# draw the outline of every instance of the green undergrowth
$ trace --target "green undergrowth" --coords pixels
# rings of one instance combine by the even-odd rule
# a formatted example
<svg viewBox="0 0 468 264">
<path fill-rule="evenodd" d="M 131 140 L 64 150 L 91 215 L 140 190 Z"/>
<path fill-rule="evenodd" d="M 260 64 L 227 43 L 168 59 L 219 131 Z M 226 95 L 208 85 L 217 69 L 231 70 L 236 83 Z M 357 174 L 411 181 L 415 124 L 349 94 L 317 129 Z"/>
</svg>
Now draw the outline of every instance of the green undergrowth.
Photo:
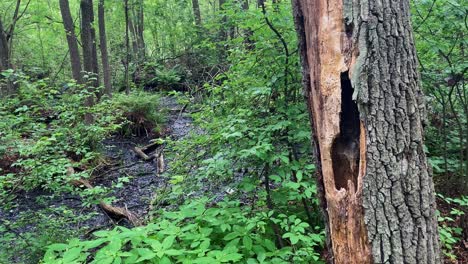
<svg viewBox="0 0 468 264">
<path fill-rule="evenodd" d="M 204 205 L 208 202 L 205 198 L 185 204 L 175 211 L 162 213 L 157 220 L 147 226 L 130 229 L 118 227 L 110 231 L 101 231 L 94 233 L 95 239 L 86 241 L 73 240 L 66 244 L 55 244 L 51 246 L 45 255 L 43 263 L 84 263 L 87 259 L 91 263 L 201 263 L 274 263 L 319 263 L 319 256 L 314 250 L 314 246 L 320 246 L 323 240 L 323 234 L 318 230 L 312 233 L 308 224 L 293 216 L 279 215 L 274 218 L 272 212 L 252 211 L 241 206 L 239 201 L 221 202 L 215 207 L 208 208 Z M 270 221 L 274 221 L 288 232 L 283 235 L 291 241 L 289 245 L 280 249 L 274 244 L 274 235 L 268 227 Z"/>
<path fill-rule="evenodd" d="M 44 259 L 45 263 L 252 263 L 323 263 L 321 256 L 324 246 L 325 235 L 314 177 L 309 119 L 301 92 L 301 76 L 298 57 L 285 54 L 281 41 L 273 30 L 266 26 L 258 28 L 258 21 L 265 21 L 260 9 L 253 9 L 247 12 L 232 12 L 236 6 L 226 8 L 226 16 L 242 30 L 258 29 L 251 33 L 250 39 L 257 40 L 255 47 L 245 49 L 246 40 L 241 37 L 229 41 L 228 70 L 217 76 L 212 84 L 205 84 L 203 94 L 177 94 L 181 105 L 188 105 L 196 128 L 187 136 L 176 141 L 167 140 L 165 155 L 170 164 L 165 177 L 169 177 L 169 183 L 165 190 L 159 190 L 153 204 L 156 209 L 149 214 L 153 220 L 146 226 L 129 229 L 119 227 L 113 230 L 96 232 L 94 239 L 82 241 L 76 239 L 64 244 L 51 245 Z M 297 45 L 289 3 L 279 3 L 276 12 L 269 13 L 269 18 L 286 40 L 290 50 L 294 49 Z"/>
<path fill-rule="evenodd" d="M 466 216 L 465 216 L 468 211 L 468 196 L 463 196 L 458 198 L 454 198 L 446 197 L 440 194 L 437 195 L 437 196 L 441 202 L 439 203 L 439 207 L 443 207 L 437 211 L 438 215 L 439 229 L 440 239 L 444 255 L 450 259 L 456 262 L 457 257 L 454 253 L 455 248 L 454 247 L 462 241 L 463 235 L 463 225 L 462 221 L 466 221 Z"/>
<path fill-rule="evenodd" d="M 83 86 L 71 82 L 59 86 L 50 84 L 48 79 L 33 81 L 27 76 L 17 75 L 17 83 L 19 90 L 15 97 L 1 99 L 0 112 L 0 197 L 2 214 L 11 214 L 18 211 L 13 217 L 0 220 L 0 263 L 37 263 L 44 253 L 45 247 L 52 243 L 65 241 L 71 237 L 79 236 L 81 231 L 69 227 L 74 226 L 86 229 L 84 222 L 92 216 L 91 209 L 86 213 L 74 211 L 66 206 L 64 197 L 72 195 L 79 196 L 83 207 L 90 207 L 103 199 L 107 202 L 112 202 L 114 198 L 107 195 L 112 187 L 95 186 L 91 189 L 81 190 L 70 183 L 74 180 L 91 178 L 95 169 L 99 167 L 105 158 L 102 153 L 104 139 L 120 134 L 125 130 L 136 131 L 142 128 L 151 133 L 159 131 L 164 123 L 163 113 L 159 109 L 160 96 L 148 93 L 136 92 L 125 96 L 116 94 L 112 99 L 104 97 L 92 107 L 83 106 L 86 97 L 90 95 Z M 84 117 L 89 114 L 93 116 L 94 121 L 91 125 L 84 122 Z M 129 116 L 139 116 L 139 120 L 133 120 Z M 74 173 L 69 173 L 68 168 L 75 168 Z"/>
<path fill-rule="evenodd" d="M 155 93 L 153 94 L 146 92 L 137 91 L 132 93 L 130 96 L 125 94 L 116 94 L 112 100 L 115 109 L 121 112 L 124 121 L 119 130 L 120 133 L 126 136 L 136 135 L 137 136 L 146 136 L 153 135 L 157 136 L 161 134 L 165 120 L 165 115 L 164 110 L 160 106 L 161 95 Z"/>
</svg>

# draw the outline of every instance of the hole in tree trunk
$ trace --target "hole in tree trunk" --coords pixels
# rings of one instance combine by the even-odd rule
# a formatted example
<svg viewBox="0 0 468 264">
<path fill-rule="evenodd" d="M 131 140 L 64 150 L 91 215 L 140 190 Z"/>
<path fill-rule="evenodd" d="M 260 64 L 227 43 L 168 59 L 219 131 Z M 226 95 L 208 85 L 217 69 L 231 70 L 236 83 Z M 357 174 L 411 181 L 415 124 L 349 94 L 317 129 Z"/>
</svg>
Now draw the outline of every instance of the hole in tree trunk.
<svg viewBox="0 0 468 264">
<path fill-rule="evenodd" d="M 340 125 L 340 134 L 334 139 L 332 147 L 332 159 L 335 185 L 336 189 L 348 189 L 348 181 L 351 181 L 354 185 L 355 189 L 357 189 L 357 180 L 359 172 L 360 146 L 359 142 L 360 128 L 360 124 L 359 113 L 357 105 L 352 98 L 354 91 L 347 72 L 341 73 L 341 102 Z"/>
<path fill-rule="evenodd" d="M 351 22 L 351 23 L 348 24 L 347 22 L 345 25 L 345 32 L 347 37 L 352 37 L 354 28 L 354 23 Z"/>
</svg>

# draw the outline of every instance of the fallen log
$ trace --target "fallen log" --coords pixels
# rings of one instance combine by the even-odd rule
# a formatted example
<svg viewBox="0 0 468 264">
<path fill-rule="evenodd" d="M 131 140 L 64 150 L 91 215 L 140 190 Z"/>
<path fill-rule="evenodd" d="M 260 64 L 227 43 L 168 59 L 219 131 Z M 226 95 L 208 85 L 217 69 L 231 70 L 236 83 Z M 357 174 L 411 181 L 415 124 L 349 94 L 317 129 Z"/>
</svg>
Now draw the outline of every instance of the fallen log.
<svg viewBox="0 0 468 264">
<path fill-rule="evenodd" d="M 99 203 L 100 208 L 106 212 L 109 216 L 115 219 L 127 219 L 132 225 L 136 226 L 140 225 L 140 222 L 138 218 L 132 213 L 126 209 L 118 207 L 115 207 L 106 203 L 101 200 Z M 91 189 L 94 187 L 92 185 L 88 180 L 84 179 L 80 179 L 76 180 L 72 180 L 71 183 L 72 184 L 77 187 Z M 67 175 L 70 176 L 75 173 L 74 169 L 72 167 L 68 167 L 70 168 L 67 168 Z"/>
<path fill-rule="evenodd" d="M 152 151 L 156 149 L 157 147 L 161 145 L 161 144 L 158 140 L 157 142 L 153 142 L 141 148 L 140 148 L 143 152 L 147 153 Z"/>
<path fill-rule="evenodd" d="M 137 147 L 134 147 L 134 150 L 135 154 L 145 161 L 149 161 L 152 157 L 148 156 L 143 150 Z"/>
<path fill-rule="evenodd" d="M 149 153 L 153 151 L 162 144 L 160 140 L 156 139 L 157 140 L 147 145 L 140 148 L 141 147 L 134 147 L 134 150 L 135 154 L 145 161 L 148 161 L 158 157 L 155 155 L 149 155 Z"/>
</svg>

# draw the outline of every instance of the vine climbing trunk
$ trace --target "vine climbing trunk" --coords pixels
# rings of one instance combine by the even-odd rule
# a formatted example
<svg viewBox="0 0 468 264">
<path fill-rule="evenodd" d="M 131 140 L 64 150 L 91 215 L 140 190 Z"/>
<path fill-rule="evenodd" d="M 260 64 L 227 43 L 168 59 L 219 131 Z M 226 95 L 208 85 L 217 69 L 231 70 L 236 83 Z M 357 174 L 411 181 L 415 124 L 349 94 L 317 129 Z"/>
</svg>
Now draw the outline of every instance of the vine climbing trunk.
<svg viewBox="0 0 468 264">
<path fill-rule="evenodd" d="M 425 114 L 424 99 L 420 87 L 416 56 L 409 16 L 409 1 L 326 0 L 293 0 L 294 13 L 299 39 L 304 75 L 305 92 L 314 132 L 318 166 L 318 181 L 321 188 L 327 223 L 330 253 L 329 263 L 440 263 L 434 189 L 423 147 L 423 121 Z"/>
</svg>

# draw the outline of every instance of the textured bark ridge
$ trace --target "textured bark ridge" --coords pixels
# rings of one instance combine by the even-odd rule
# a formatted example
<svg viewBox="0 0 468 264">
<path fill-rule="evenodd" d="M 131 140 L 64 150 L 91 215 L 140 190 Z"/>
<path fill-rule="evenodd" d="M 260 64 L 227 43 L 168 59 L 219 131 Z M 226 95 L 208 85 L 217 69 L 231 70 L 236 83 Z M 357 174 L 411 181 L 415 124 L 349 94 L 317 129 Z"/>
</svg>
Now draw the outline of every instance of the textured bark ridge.
<svg viewBox="0 0 468 264">
<path fill-rule="evenodd" d="M 323 188 L 333 257 L 329 261 L 337 263 L 440 263 L 434 192 L 433 184 L 423 149 L 423 137 L 422 118 L 425 114 L 423 98 L 419 85 L 417 62 L 409 18 L 409 1 L 326 0 L 293 0 L 295 18 L 300 39 L 305 80 L 305 92 L 308 102 L 317 146 L 318 160 L 320 170 L 319 181 Z"/>
</svg>

